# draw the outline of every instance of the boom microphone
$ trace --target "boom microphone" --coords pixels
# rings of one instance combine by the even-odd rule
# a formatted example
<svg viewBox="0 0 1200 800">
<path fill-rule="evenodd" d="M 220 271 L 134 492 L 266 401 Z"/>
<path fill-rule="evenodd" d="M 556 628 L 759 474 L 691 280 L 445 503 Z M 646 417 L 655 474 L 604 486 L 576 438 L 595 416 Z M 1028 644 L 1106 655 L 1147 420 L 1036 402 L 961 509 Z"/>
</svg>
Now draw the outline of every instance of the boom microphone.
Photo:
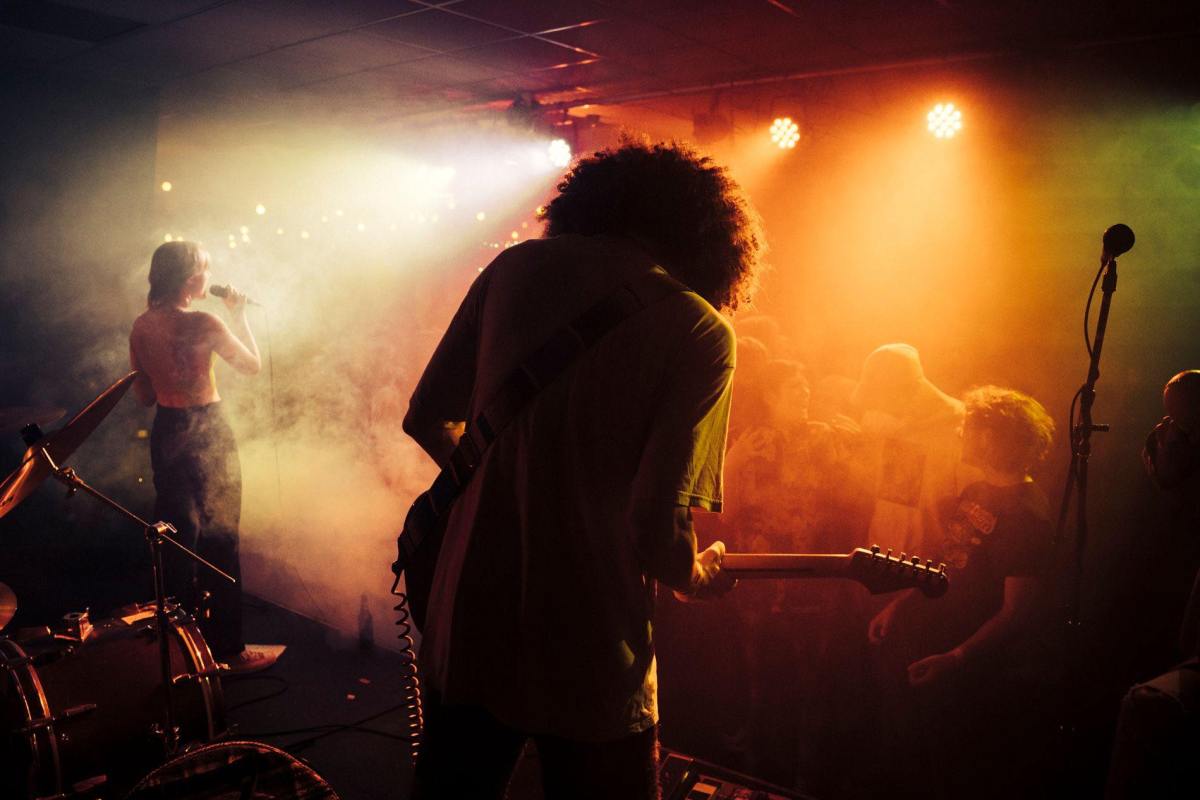
<svg viewBox="0 0 1200 800">
<path fill-rule="evenodd" d="M 220 298 L 225 298 L 229 294 L 231 286 L 226 285 L 210 285 L 207 291 L 214 296 Z M 247 305 L 261 306 L 261 304 L 247 297 L 246 301 Z"/>
</svg>

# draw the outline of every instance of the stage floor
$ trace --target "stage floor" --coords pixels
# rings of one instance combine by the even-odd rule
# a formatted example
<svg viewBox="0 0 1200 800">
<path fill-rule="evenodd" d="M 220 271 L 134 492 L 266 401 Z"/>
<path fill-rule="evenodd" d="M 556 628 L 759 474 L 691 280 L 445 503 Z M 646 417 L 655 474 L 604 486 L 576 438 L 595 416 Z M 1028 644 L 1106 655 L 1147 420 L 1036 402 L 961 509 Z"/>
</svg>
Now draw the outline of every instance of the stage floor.
<svg viewBox="0 0 1200 800">
<path fill-rule="evenodd" d="M 235 738 L 260 740 L 290 752 L 316 770 L 344 800 L 401 800 L 407 797 L 411 773 L 405 731 L 400 678 L 401 658 L 397 653 L 376 647 L 365 651 L 354 638 L 261 599 L 249 596 L 245 597 L 244 626 L 248 642 L 288 645 L 286 651 L 272 668 L 256 674 L 228 678 L 223 682 L 227 709 Z"/>
</svg>

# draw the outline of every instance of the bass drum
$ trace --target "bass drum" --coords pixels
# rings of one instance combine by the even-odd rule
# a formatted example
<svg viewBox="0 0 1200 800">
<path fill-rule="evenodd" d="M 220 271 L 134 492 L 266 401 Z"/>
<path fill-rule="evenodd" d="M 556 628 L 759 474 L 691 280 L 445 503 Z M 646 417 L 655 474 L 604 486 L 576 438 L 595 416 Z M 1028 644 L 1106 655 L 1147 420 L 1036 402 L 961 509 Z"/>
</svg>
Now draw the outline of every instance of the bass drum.
<svg viewBox="0 0 1200 800">
<path fill-rule="evenodd" d="M 337 794 L 316 772 L 286 752 L 266 744 L 252 741 L 232 741 L 200 747 L 157 768 L 137 784 L 125 800 L 338 800 Z"/>
<path fill-rule="evenodd" d="M 164 748 L 160 734 L 164 713 L 159 644 L 153 603 L 129 607 L 121 617 L 99 621 L 82 641 L 58 635 L 18 642 L 0 637 L 0 728 L 7 733 L 0 756 L 0 785 L 17 789 L 4 797 L 41 798 L 72 794 L 113 796 L 163 760 Z M 210 741 L 225 732 L 224 706 L 217 665 L 193 618 L 178 607 L 170 607 L 168 632 L 174 708 L 181 743 Z"/>
</svg>

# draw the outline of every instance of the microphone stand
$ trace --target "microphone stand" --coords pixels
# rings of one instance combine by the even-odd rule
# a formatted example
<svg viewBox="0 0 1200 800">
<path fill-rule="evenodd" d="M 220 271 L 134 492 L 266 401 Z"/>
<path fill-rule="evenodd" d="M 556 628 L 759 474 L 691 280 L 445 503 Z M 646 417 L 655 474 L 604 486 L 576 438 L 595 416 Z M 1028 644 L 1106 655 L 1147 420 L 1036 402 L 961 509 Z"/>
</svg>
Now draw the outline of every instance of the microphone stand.
<svg viewBox="0 0 1200 800">
<path fill-rule="evenodd" d="M 1079 687 L 1070 679 L 1080 665 L 1082 649 L 1082 627 L 1081 614 L 1084 561 L 1089 532 L 1087 512 L 1088 464 L 1091 453 L 1091 436 L 1093 432 L 1109 432 L 1110 425 L 1094 423 L 1092 413 L 1095 396 L 1095 386 L 1100 374 L 1099 367 L 1112 297 L 1117 285 L 1117 259 L 1105 252 L 1106 263 L 1102 265 L 1102 297 L 1094 340 L 1090 349 L 1090 362 L 1086 381 L 1079 391 L 1079 421 L 1072 426 L 1070 437 L 1072 455 L 1056 527 L 1055 546 L 1061 546 L 1065 539 L 1066 523 L 1073 492 L 1076 496 L 1076 534 L 1065 619 L 1065 667 L 1063 677 L 1069 682 L 1065 693 L 1066 711 L 1059 730 L 1064 736 L 1064 756 L 1070 757 L 1069 742 L 1077 735 L 1081 708 Z"/>
<path fill-rule="evenodd" d="M 171 537 L 177 530 L 167 522 L 149 523 L 82 480 L 72 467 L 57 465 L 45 446 L 41 447 L 40 454 L 45 460 L 54 476 L 68 487 L 68 495 L 81 490 L 95 498 L 142 528 L 150 549 L 155 595 L 160 664 L 163 688 L 164 716 L 164 729 L 155 733 L 162 737 L 167 757 L 178 751 L 180 731 L 176 724 L 176 717 L 172 691 L 174 680 L 170 663 L 170 653 L 167 635 L 169 623 L 166 607 L 165 573 L 162 556 L 163 543 L 171 545 L 195 562 L 211 570 L 224 579 L 236 584 L 237 580 Z"/>
</svg>

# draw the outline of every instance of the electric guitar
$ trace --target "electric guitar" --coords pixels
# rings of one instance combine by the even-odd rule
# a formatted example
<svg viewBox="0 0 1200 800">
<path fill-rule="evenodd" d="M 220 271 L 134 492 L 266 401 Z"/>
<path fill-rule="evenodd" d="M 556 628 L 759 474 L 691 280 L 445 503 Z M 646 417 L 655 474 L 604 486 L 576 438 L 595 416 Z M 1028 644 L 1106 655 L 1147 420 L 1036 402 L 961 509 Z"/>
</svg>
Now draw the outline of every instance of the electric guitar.
<svg viewBox="0 0 1200 800">
<path fill-rule="evenodd" d="M 441 546 L 446 516 L 435 500 L 436 488 L 436 486 L 418 496 L 407 513 L 403 528 L 397 539 L 397 558 L 391 566 L 395 579 L 392 588 L 393 594 L 402 594 L 404 598 L 402 604 L 406 606 L 417 629 L 424 630 L 429 595 L 432 587 L 433 576 Z M 403 593 L 397 591 L 402 574 L 404 575 L 405 589 Z"/>
<path fill-rule="evenodd" d="M 854 580 L 866 587 L 873 595 L 915 587 L 931 599 L 944 595 L 950 586 L 945 564 L 934 565 L 932 561 L 923 561 L 918 557 L 901 553 L 899 557 L 893 556 L 890 549 L 885 553 L 876 545 L 869 549 L 857 548 L 848 554 L 763 554 L 727 553 L 722 563 L 722 570 L 739 579 L 818 578 L 840 578 Z"/>
</svg>

